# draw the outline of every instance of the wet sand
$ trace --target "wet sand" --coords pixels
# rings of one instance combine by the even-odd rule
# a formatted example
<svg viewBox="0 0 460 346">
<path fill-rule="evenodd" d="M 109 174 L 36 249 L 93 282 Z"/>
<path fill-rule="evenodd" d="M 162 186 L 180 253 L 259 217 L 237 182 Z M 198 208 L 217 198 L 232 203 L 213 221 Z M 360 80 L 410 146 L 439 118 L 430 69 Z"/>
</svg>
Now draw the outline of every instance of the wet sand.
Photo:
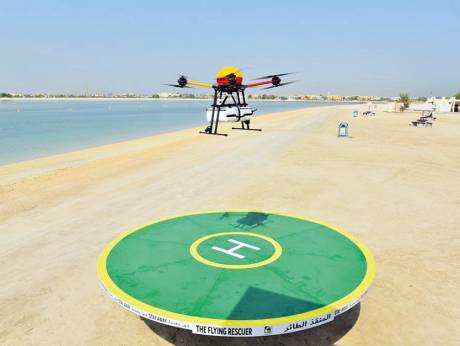
<svg viewBox="0 0 460 346">
<path fill-rule="evenodd" d="M 0 344 L 110 344 L 169 345 L 218 344 L 220 339 L 204 339 L 182 331 L 147 323 L 114 303 L 100 289 L 96 272 L 97 257 L 104 246 L 119 233 L 158 218 L 196 211 L 234 209 L 249 209 L 275 211 L 318 219 L 337 226 L 356 236 L 370 248 L 376 258 L 377 276 L 373 286 L 359 308 L 333 326 L 290 335 L 253 340 L 255 344 L 424 345 L 455 345 L 460 339 L 460 267 L 458 258 L 460 246 L 458 226 L 460 222 L 460 115 L 440 113 L 432 128 L 413 128 L 407 124 L 418 115 L 380 112 L 374 117 L 351 118 L 351 105 L 298 110 L 255 118 L 253 126 L 263 128 L 263 132 L 231 131 L 229 125 L 221 126 L 227 137 L 201 135 L 192 129 L 0 167 L 0 333 Z M 337 139 L 337 126 L 340 121 L 349 122 L 351 138 Z M 234 345 L 252 343 L 233 339 L 220 341 Z"/>
</svg>

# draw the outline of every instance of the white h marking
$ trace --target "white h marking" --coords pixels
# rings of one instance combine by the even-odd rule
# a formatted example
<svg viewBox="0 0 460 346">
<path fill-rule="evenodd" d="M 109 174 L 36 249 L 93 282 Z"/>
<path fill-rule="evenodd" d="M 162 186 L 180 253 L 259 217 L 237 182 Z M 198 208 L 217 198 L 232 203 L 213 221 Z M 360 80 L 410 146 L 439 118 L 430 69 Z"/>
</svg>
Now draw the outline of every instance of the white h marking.
<svg viewBox="0 0 460 346">
<path fill-rule="evenodd" d="M 237 244 L 236 246 L 228 250 L 223 249 L 219 247 L 215 246 L 212 247 L 213 250 L 219 251 L 224 253 L 238 258 L 242 259 L 246 257 L 235 252 L 242 247 L 246 247 L 257 251 L 261 249 L 260 248 L 246 243 L 231 239 L 227 240 L 232 243 Z"/>
</svg>

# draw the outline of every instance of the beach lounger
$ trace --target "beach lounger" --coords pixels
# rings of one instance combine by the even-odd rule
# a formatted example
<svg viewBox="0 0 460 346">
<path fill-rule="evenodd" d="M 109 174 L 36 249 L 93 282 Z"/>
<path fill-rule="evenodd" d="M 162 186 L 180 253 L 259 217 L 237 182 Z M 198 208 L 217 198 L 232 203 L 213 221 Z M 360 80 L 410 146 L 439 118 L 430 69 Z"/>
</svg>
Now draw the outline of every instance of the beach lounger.
<svg viewBox="0 0 460 346">
<path fill-rule="evenodd" d="M 419 119 L 430 120 L 436 120 L 437 118 L 433 116 L 433 115 L 431 112 L 430 114 L 426 116 L 423 116 Z"/>
<path fill-rule="evenodd" d="M 410 125 L 417 127 L 421 126 L 426 127 L 430 126 L 431 128 L 432 126 L 432 122 L 429 122 L 425 120 L 419 120 L 421 119 L 414 121 L 412 121 Z"/>
</svg>

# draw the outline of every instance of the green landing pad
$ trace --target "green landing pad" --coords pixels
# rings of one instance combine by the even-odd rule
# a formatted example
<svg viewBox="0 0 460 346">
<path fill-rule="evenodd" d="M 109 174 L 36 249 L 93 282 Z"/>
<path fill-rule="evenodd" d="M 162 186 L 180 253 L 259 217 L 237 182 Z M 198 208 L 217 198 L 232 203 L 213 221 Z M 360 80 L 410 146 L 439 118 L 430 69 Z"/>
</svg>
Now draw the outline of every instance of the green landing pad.
<svg viewBox="0 0 460 346">
<path fill-rule="evenodd" d="M 126 308 L 148 319 L 193 331 L 200 334 L 226 336 L 253 336 L 282 334 L 309 328 L 332 321 L 335 316 L 349 309 L 359 302 L 366 293 L 375 275 L 375 265 L 371 254 L 359 241 L 335 227 L 307 219 L 268 212 L 249 211 L 199 213 L 164 219 L 122 234 L 108 245 L 99 258 L 98 273 L 104 289 L 117 302 Z"/>
</svg>

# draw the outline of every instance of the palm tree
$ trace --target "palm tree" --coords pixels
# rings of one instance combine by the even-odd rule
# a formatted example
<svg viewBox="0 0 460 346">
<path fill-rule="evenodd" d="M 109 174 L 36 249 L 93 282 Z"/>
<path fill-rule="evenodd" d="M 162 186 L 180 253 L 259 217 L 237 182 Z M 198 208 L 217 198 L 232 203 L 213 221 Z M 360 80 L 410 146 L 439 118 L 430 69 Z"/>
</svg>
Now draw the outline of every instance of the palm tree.
<svg viewBox="0 0 460 346">
<path fill-rule="evenodd" d="M 401 110 L 403 111 L 409 107 L 411 101 L 409 95 L 406 93 L 401 93 L 399 97 L 399 101 L 404 104 Z"/>
</svg>

